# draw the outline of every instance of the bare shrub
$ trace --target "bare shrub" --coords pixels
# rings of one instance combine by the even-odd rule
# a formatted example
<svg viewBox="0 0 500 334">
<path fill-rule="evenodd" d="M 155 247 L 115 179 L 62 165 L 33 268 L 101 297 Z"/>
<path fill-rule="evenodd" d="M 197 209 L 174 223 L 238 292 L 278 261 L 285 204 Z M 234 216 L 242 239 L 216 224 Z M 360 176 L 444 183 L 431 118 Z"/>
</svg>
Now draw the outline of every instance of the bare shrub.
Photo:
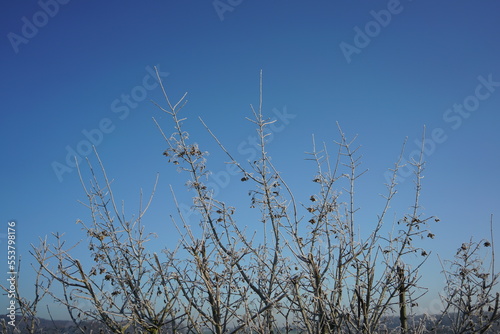
<svg viewBox="0 0 500 334">
<path fill-rule="evenodd" d="M 90 212 L 90 222 L 78 221 L 87 237 L 89 253 L 93 264 L 87 268 L 80 260 L 72 256 L 71 252 L 76 245 L 67 247 L 62 235 L 54 233 L 55 242 L 50 244 L 44 239 L 38 248 L 34 248 L 34 257 L 42 267 L 46 278 L 58 283 L 62 290 L 62 295 L 46 290 L 55 300 L 65 306 L 71 319 L 82 333 L 88 332 L 87 324 L 95 322 L 99 323 L 111 333 L 124 333 L 129 329 L 140 330 L 152 333 L 158 333 L 162 327 L 172 324 L 179 315 L 174 304 L 179 292 L 174 280 L 170 276 L 170 264 L 174 257 L 172 253 L 167 253 L 167 260 L 161 263 L 157 255 L 149 252 L 146 248 L 146 244 L 154 235 L 146 234 L 142 221 L 152 199 L 154 191 L 146 205 L 142 208 L 142 193 L 140 211 L 137 217 L 129 220 L 125 216 L 124 209 L 119 211 L 111 187 L 111 182 L 107 177 L 104 167 L 96 152 L 105 184 L 100 186 L 99 178 L 89 163 L 89 167 L 92 177 L 89 188 L 82 182 L 88 201 L 87 206 Z"/>
<path fill-rule="evenodd" d="M 380 212 L 367 222 L 359 218 L 356 191 L 359 178 L 364 174 L 356 138 L 349 139 L 337 123 L 339 138 L 335 155 L 331 156 L 326 145 L 317 145 L 313 137 L 312 151 L 307 155 L 317 169 L 309 180 L 316 186 L 316 193 L 298 193 L 289 186 L 272 161 L 267 146 L 273 121 L 264 117 L 261 73 L 259 106 L 251 107 L 253 123 L 257 132 L 259 152 L 254 161 L 240 162 L 226 148 L 203 120 L 202 124 L 234 167 L 241 172 L 240 180 L 248 185 L 250 206 L 257 214 L 241 222 L 236 212 L 240 203 L 230 203 L 215 197 L 209 183 L 208 153 L 185 130 L 186 118 L 182 115 L 186 94 L 172 104 L 158 74 L 166 105 L 156 104 L 169 118 L 174 127 L 173 133 L 165 134 L 160 124 L 154 120 L 167 145 L 163 155 L 187 178 L 186 187 L 191 191 L 193 208 L 199 218 L 195 227 L 183 215 L 175 191 L 170 189 L 179 214 L 171 220 L 179 233 L 179 244 L 158 255 L 147 250 L 147 241 L 154 236 L 145 232 L 143 220 L 155 190 L 137 217 L 127 219 L 123 209 L 118 209 L 109 179 L 98 155 L 100 173 L 96 173 L 89 162 L 91 178 L 88 186 L 78 169 L 88 202 L 90 221 L 79 221 L 86 236 L 92 264 L 87 266 L 71 255 L 75 246 L 67 246 L 62 235 L 55 233 L 52 245 L 42 238 L 40 246 L 32 249 L 43 279 L 62 287 L 61 294 L 46 286 L 41 290 L 66 307 L 71 318 L 81 332 L 89 332 L 88 324 L 99 324 L 104 331 L 115 333 L 135 332 L 238 333 L 387 333 L 392 332 L 409 333 L 440 332 L 446 319 L 452 319 L 452 332 L 487 332 L 498 320 L 498 294 L 493 293 L 498 279 L 493 265 L 485 272 L 477 255 L 489 242 L 463 244 L 454 261 L 444 264 L 447 286 L 443 298 L 446 308 L 431 330 L 429 320 L 414 313 L 414 308 L 427 289 L 419 285 L 419 270 L 431 254 L 418 243 L 423 238 L 434 238 L 427 225 L 439 219 L 422 213 L 420 201 L 424 168 L 424 146 L 416 159 L 404 161 L 404 145 L 394 166 Z M 390 223 L 391 204 L 397 193 L 398 173 L 403 166 L 412 169 L 414 178 L 414 198 L 408 211 Z"/>
<path fill-rule="evenodd" d="M 499 277 L 494 267 L 493 231 L 490 236 L 492 241 L 484 240 L 477 242 L 472 239 L 459 247 L 453 260 L 442 261 L 443 271 L 446 281 L 444 293 L 441 297 L 445 306 L 442 314 L 434 326 L 438 329 L 443 321 L 447 322 L 452 333 L 485 333 L 500 321 L 499 306 L 499 292 L 494 291 Z M 493 216 L 490 224 L 493 226 Z M 487 257 L 489 248 L 489 262 Z"/>
</svg>

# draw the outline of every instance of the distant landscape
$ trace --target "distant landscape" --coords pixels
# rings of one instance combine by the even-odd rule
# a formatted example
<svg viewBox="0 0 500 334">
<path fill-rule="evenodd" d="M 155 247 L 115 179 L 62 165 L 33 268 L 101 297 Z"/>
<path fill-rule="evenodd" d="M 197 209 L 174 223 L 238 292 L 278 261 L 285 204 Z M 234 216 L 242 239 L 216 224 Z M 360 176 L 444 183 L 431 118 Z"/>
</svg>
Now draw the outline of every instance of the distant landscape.
<svg viewBox="0 0 500 334">
<path fill-rule="evenodd" d="M 81 333 L 72 321 L 52 320 L 37 318 L 37 331 L 34 333 L 55 334 L 72 334 Z M 422 321 L 422 316 L 418 316 L 413 319 L 416 323 L 424 323 L 427 330 L 426 333 L 441 334 L 448 334 L 457 333 L 450 328 L 451 322 L 449 319 L 444 319 L 438 329 L 433 329 L 433 321 L 429 320 L 425 322 Z M 388 331 L 386 333 L 393 332 L 398 329 L 399 323 L 399 319 L 396 317 L 386 317 L 383 322 L 386 326 Z M 96 323 L 95 324 L 89 322 L 81 324 L 89 334 L 90 332 L 98 333 L 101 329 L 106 333 L 106 328 Z M 175 333 L 184 334 L 187 332 L 181 328 L 174 332 L 171 328 L 164 328 L 156 334 L 171 334 Z M 301 331 L 294 329 L 281 328 L 275 334 L 295 334 L 302 333 Z M 20 322 L 17 327 L 20 331 L 19 334 L 31 334 L 26 328 L 26 322 Z M 500 329 L 500 324 L 496 324 L 486 333 L 498 333 Z M 8 320 L 4 314 L 1 319 L 2 322 Z M 7 327 L 7 333 L 12 333 L 12 329 Z M 137 333 L 133 330 L 129 330 L 125 333 Z M 430 316 L 429 319 L 437 319 L 436 316 Z M 207 328 L 206 333 L 212 333 Z M 385 333 L 383 330 L 380 334 Z"/>
</svg>

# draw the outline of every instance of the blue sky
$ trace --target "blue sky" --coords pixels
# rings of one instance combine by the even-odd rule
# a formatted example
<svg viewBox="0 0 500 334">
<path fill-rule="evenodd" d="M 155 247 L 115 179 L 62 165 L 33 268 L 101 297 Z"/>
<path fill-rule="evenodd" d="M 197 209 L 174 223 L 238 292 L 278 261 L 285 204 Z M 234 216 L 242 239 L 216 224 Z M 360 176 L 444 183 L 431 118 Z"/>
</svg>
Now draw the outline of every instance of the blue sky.
<svg viewBox="0 0 500 334">
<path fill-rule="evenodd" d="M 149 100 L 163 101 L 150 73 L 153 66 L 158 66 L 173 101 L 187 91 L 186 125 L 195 140 L 212 153 L 210 163 L 217 176 L 224 169 L 223 158 L 196 118 L 200 115 L 233 153 L 242 160 L 247 159 L 252 126 L 244 118 L 251 115 L 249 105 L 258 103 L 259 70 L 264 72 L 264 113 L 278 119 L 279 128 L 269 148 L 277 166 L 297 192 L 308 191 L 315 166 L 303 159 L 311 147 L 311 134 L 334 150 L 333 141 L 338 139 L 336 120 L 350 138 L 358 133 L 365 167 L 370 169 L 359 182 L 359 203 L 362 218 L 373 220 L 383 207 L 378 194 L 384 192 L 385 171 L 394 165 L 404 138 L 408 136 L 407 155 L 417 148 L 425 124 L 427 131 L 427 170 L 421 199 L 425 214 L 440 216 L 441 222 L 430 227 L 437 237 L 429 246 L 434 255 L 423 270 L 435 288 L 442 280 L 436 254 L 449 259 L 464 240 L 489 238 L 489 215 L 500 216 L 500 136 L 497 128 L 500 123 L 500 54 L 498 14 L 500 7 L 497 1 L 383 1 L 222 1 L 230 10 L 216 10 L 213 2 L 177 1 L 62 1 L 10 1 L 1 13 L 2 103 L 0 122 L 2 161 L 0 165 L 0 223 L 6 232 L 8 220 L 17 220 L 18 252 L 28 264 L 30 243 L 37 243 L 37 237 L 63 231 L 71 242 L 84 237 L 75 221 L 90 217 L 78 200 L 86 200 L 75 169 L 65 162 L 69 151 L 86 152 L 87 135 L 93 137 L 109 175 L 115 179 L 115 194 L 124 201 L 131 213 L 136 212 L 140 188 L 150 192 L 156 173 L 160 173 L 159 189 L 148 217 L 147 227 L 161 236 L 155 243 L 172 247 L 178 242 L 168 215 L 176 213 L 168 189 L 171 183 L 185 203 L 189 203 L 182 179 L 161 154 L 166 147 L 151 118 L 156 116 L 168 132 L 173 126 Z M 392 207 L 400 215 L 408 211 L 412 182 L 407 178 L 401 184 L 402 197 Z M 220 192 L 221 198 L 231 199 L 235 192 L 236 176 Z M 29 278 L 23 278 L 23 287 L 29 288 Z M 1 244 L 5 244 L 5 232 L 1 231 Z M 247 206 L 245 199 L 235 205 Z"/>
</svg>

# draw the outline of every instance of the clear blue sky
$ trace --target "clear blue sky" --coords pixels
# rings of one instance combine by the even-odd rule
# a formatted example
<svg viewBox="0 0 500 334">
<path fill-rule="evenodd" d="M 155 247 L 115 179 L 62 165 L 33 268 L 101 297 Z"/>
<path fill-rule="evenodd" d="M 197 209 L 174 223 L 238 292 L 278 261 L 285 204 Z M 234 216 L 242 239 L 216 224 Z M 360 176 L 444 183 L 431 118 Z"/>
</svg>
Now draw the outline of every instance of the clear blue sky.
<svg viewBox="0 0 500 334">
<path fill-rule="evenodd" d="M 435 252 L 423 272 L 427 274 L 426 282 L 437 285 L 442 282 L 435 254 L 449 259 L 464 240 L 489 238 L 489 214 L 496 214 L 495 227 L 500 220 L 500 82 L 499 3 L 495 1 L 325 1 L 233 1 L 230 10 L 216 12 L 212 1 L 58 1 L 40 1 L 9 1 L 1 12 L 2 100 L 0 127 L 2 160 L 0 167 L 0 243 L 4 253 L 8 220 L 17 220 L 18 251 L 28 265 L 30 244 L 50 232 L 64 232 L 71 243 L 84 237 L 75 221 L 89 219 L 89 214 L 77 200 L 85 200 L 76 171 L 68 166 L 56 172 L 53 166 L 65 166 L 68 149 L 84 152 L 88 134 L 101 127 L 108 132 L 94 138 L 100 155 L 114 180 L 116 197 L 124 199 L 130 214 L 136 212 L 140 188 L 150 192 L 156 173 L 160 173 L 159 190 L 147 219 L 147 227 L 161 236 L 155 243 L 172 247 L 178 242 L 168 215 L 176 213 L 167 187 L 172 183 L 184 202 L 188 203 L 182 180 L 161 154 L 166 147 L 151 118 L 155 115 L 169 132 L 172 125 L 148 100 L 162 101 L 160 93 L 149 76 L 152 67 L 158 64 L 172 100 L 188 91 L 187 126 L 193 138 L 213 153 L 211 165 L 217 174 L 224 166 L 215 146 L 196 119 L 201 115 L 238 159 L 248 159 L 248 137 L 255 133 L 244 117 L 250 115 L 249 103 L 258 104 L 259 69 L 264 72 L 264 112 L 271 116 L 286 112 L 290 115 L 275 134 L 269 149 L 277 166 L 298 193 L 307 191 L 315 166 L 303 160 L 311 145 L 311 133 L 334 149 L 333 140 L 339 139 L 335 124 L 338 120 L 349 137 L 359 134 L 364 166 L 371 170 L 360 180 L 358 191 L 362 218 L 373 221 L 381 209 L 385 170 L 392 167 L 404 138 L 408 136 L 408 154 L 417 148 L 424 124 L 427 128 L 427 167 L 422 198 L 425 214 L 439 216 L 442 221 L 430 227 L 437 237 L 427 248 Z M 401 183 L 402 198 L 393 205 L 397 214 L 403 215 L 412 203 L 404 194 L 413 190 L 409 178 Z M 220 193 L 221 198 L 231 199 L 237 176 Z M 29 288 L 29 278 L 24 276 L 22 288 Z M 247 207 L 248 201 L 234 204 Z"/>
</svg>

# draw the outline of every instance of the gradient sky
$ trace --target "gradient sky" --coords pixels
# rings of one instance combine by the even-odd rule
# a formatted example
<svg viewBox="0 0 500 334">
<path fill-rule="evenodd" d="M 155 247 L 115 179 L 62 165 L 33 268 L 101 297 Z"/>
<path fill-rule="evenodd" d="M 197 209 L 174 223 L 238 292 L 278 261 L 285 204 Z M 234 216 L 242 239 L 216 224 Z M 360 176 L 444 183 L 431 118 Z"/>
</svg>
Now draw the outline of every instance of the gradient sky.
<svg viewBox="0 0 500 334">
<path fill-rule="evenodd" d="M 173 247 L 178 241 L 168 215 L 175 213 L 168 185 L 174 186 L 183 204 L 190 205 L 183 179 L 161 154 L 166 147 L 151 118 L 155 116 L 169 133 L 173 125 L 149 100 L 164 102 L 150 75 L 152 67 L 158 65 L 172 101 L 188 91 L 186 128 L 203 149 L 211 152 L 210 165 L 220 180 L 224 157 L 196 118 L 200 115 L 238 159 L 245 160 L 252 154 L 248 140 L 255 132 L 245 117 L 251 115 L 249 104 L 258 105 L 259 71 L 264 70 L 264 113 L 279 120 L 270 148 L 276 165 L 305 203 L 310 194 L 314 165 L 303 158 L 311 148 L 311 134 L 334 150 L 338 134 L 335 121 L 339 122 L 348 137 L 358 136 L 364 166 L 370 170 L 358 183 L 360 215 L 370 225 L 383 207 L 379 193 L 384 193 L 385 171 L 394 164 L 406 135 L 408 139 L 406 159 L 416 148 L 426 125 L 426 168 L 421 201 L 426 216 L 437 215 L 442 221 L 429 226 L 437 238 L 425 246 L 434 253 L 422 271 L 426 275 L 423 282 L 436 290 L 443 281 L 436 255 L 450 259 L 461 244 L 472 236 L 477 240 L 489 237 L 490 214 L 494 214 L 496 232 L 500 217 L 500 66 L 499 1 L 341 1 L 220 1 L 228 9 L 217 11 L 212 1 L 62 1 L 32 1 L 8 1 L 1 12 L 2 100 L 0 127 L 2 162 L 0 166 L 0 243 L 4 253 L 8 220 L 17 220 L 17 246 L 26 266 L 20 287 L 30 294 L 29 245 L 51 232 L 65 233 L 70 243 L 85 238 L 75 220 L 88 220 L 90 214 L 77 200 L 86 200 L 75 169 L 67 165 L 68 150 L 85 151 L 87 136 L 100 127 L 107 132 L 96 138 L 98 151 L 111 177 L 115 179 L 115 196 L 124 200 L 129 214 L 136 213 L 140 189 L 150 192 L 157 172 L 160 176 L 158 191 L 147 219 L 147 227 L 160 235 L 153 245 Z M 392 207 L 399 216 L 409 211 L 413 186 L 410 177 L 401 181 L 401 194 Z M 240 185 L 233 176 L 226 187 L 220 187 L 220 199 L 231 199 Z M 233 205 L 247 207 L 250 201 L 244 197 Z M 2 297 L 0 305 L 6 305 L 6 298 Z"/>
</svg>

